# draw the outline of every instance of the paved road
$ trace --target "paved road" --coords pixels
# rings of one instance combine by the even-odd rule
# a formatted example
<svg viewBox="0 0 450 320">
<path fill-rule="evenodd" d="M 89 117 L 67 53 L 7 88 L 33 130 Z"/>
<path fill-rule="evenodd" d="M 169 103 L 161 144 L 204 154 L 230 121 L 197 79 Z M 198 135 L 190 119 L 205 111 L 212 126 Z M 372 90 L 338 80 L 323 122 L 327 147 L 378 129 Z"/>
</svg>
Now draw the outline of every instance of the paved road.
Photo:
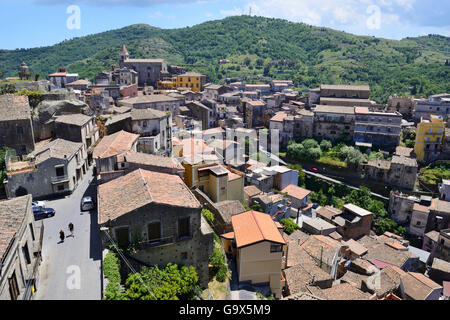
<svg viewBox="0 0 450 320">
<path fill-rule="evenodd" d="M 55 208 L 56 213 L 54 217 L 43 220 L 45 227 L 42 254 L 43 260 L 40 269 L 39 287 L 35 297 L 36 300 L 96 300 L 101 299 L 102 282 L 101 269 L 101 242 L 97 224 L 97 211 L 81 213 L 80 208 L 80 201 L 84 195 L 96 195 L 96 184 L 90 184 L 92 177 L 92 170 L 89 170 L 81 183 L 73 194 L 64 198 L 45 202 L 47 207 Z M 67 236 L 64 242 L 60 244 L 59 233 L 62 228 Z M 68 225 L 71 221 L 74 225 L 74 237 L 69 236 Z M 79 270 L 79 287 L 77 289 L 77 276 Z M 68 279 L 71 287 L 67 285 Z"/>
</svg>

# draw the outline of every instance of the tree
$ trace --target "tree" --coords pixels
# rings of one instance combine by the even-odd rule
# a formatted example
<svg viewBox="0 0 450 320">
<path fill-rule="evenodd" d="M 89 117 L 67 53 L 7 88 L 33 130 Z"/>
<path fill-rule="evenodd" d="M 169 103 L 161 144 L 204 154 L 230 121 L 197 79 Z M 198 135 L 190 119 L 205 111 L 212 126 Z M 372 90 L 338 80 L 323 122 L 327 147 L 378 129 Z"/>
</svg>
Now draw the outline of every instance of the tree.
<svg viewBox="0 0 450 320">
<path fill-rule="evenodd" d="M 280 222 L 284 227 L 284 231 L 289 235 L 292 234 L 295 230 L 299 230 L 301 228 L 291 219 L 284 219 L 280 220 Z"/>
<path fill-rule="evenodd" d="M 322 140 L 320 144 L 320 150 L 321 148 L 322 152 L 326 152 L 329 151 L 332 147 L 332 143 L 328 140 Z"/>
<path fill-rule="evenodd" d="M 198 283 L 199 278 L 193 266 L 186 267 L 170 263 L 163 269 L 159 269 L 158 266 L 150 267 L 144 267 L 140 273 L 132 274 L 128 277 L 125 284 L 126 289 L 124 296 L 126 300 L 156 300 L 191 300 L 195 298 L 198 293 L 199 288 Z"/>
</svg>

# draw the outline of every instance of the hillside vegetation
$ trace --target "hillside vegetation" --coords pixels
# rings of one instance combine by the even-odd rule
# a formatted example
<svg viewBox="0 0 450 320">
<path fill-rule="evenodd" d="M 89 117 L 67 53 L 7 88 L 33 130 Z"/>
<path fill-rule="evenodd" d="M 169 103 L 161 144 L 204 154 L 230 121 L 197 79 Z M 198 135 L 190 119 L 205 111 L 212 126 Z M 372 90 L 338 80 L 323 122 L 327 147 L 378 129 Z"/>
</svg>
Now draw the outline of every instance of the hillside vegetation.
<svg viewBox="0 0 450 320">
<path fill-rule="evenodd" d="M 236 16 L 220 20 L 210 21 L 191 27 L 166 30 L 141 24 L 65 41 L 53 46 L 32 49 L 0 50 L 0 70 L 4 76 L 16 76 L 22 60 L 26 61 L 32 73 L 38 72 L 43 76 L 56 71 L 58 67 L 65 66 L 71 72 L 78 72 L 80 76 L 92 79 L 96 73 L 117 63 L 119 51 L 122 43 L 126 44 L 131 56 L 136 58 L 153 57 L 165 58 L 169 63 L 186 66 L 189 70 L 207 73 L 213 82 L 224 82 L 226 78 L 237 78 L 250 82 L 267 81 L 271 79 L 292 79 L 299 90 L 306 92 L 307 88 L 317 87 L 322 83 L 344 84 L 351 83 L 371 84 L 373 100 L 384 103 L 391 94 L 424 96 L 450 91 L 450 67 L 444 63 L 450 56 L 450 37 L 435 35 L 404 39 L 400 41 L 363 36 L 357 36 L 343 32 L 278 19 L 244 16 Z M 218 59 L 230 59 L 230 64 L 220 65 Z"/>
</svg>

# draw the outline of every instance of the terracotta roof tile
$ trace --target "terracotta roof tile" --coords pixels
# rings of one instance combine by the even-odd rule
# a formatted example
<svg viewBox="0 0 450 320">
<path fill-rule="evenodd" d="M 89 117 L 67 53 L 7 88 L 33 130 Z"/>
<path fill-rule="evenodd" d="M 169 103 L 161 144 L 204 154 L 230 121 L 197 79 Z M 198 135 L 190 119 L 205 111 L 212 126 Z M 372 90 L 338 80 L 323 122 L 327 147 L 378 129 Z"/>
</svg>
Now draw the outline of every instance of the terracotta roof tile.
<svg viewBox="0 0 450 320">
<path fill-rule="evenodd" d="M 16 234 L 19 230 L 27 214 L 27 209 L 31 207 L 31 203 L 32 199 L 31 195 L 28 195 L 20 197 L 14 198 L 10 200 L 0 201 L 0 261 L 11 242 L 14 238 Z"/>
<path fill-rule="evenodd" d="M 111 135 L 105 136 L 99 143 L 95 148 L 93 155 L 94 159 L 101 158 L 106 158 L 117 155 L 130 150 L 135 142 L 139 138 L 139 134 L 135 134 L 127 132 L 122 130 Z"/>
<path fill-rule="evenodd" d="M 282 193 L 286 193 L 287 195 L 297 199 L 303 199 L 308 196 L 311 192 L 312 191 L 290 184 L 292 185 L 289 185 L 282 190 Z"/>
<path fill-rule="evenodd" d="M 138 169 L 126 175 L 100 185 L 98 189 L 98 214 L 99 224 L 115 219 L 125 214 L 142 207 L 151 203 L 162 204 L 178 207 L 193 208 L 200 208 L 201 205 L 180 177 L 176 175 L 155 172 Z"/>
<path fill-rule="evenodd" d="M 235 234 L 236 242 L 238 248 L 263 241 L 269 241 L 284 244 L 286 243 L 271 217 L 270 215 L 263 213 L 253 211 L 249 211 L 232 217 L 232 223 Z"/>
</svg>

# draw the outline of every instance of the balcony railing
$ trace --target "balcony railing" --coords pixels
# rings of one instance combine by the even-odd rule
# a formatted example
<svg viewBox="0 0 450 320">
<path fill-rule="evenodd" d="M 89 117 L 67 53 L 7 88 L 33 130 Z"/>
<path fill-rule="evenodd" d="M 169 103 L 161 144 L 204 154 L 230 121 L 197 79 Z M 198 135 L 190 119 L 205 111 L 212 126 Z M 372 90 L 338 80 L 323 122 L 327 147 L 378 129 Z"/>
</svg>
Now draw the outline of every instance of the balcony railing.
<svg viewBox="0 0 450 320">
<path fill-rule="evenodd" d="M 138 245 L 140 249 L 145 249 L 147 248 L 160 246 L 170 244 L 174 242 L 175 241 L 175 237 L 174 236 L 170 236 L 168 237 L 167 237 L 140 242 Z"/>
<path fill-rule="evenodd" d="M 62 175 L 64 176 L 60 176 L 52 177 L 51 180 L 52 183 L 56 183 L 68 180 L 68 176 L 66 175 Z"/>
</svg>

